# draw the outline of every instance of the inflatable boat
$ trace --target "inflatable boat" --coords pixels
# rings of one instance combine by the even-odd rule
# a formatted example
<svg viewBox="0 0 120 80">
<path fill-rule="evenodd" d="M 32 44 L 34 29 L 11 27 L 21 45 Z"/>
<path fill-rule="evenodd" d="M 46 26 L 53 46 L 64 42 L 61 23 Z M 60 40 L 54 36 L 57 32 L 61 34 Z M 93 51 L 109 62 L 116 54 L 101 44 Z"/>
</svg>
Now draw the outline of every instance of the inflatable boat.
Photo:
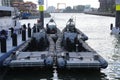
<svg viewBox="0 0 120 80">
<path fill-rule="evenodd" d="M 48 67 L 53 68 L 53 64 L 55 66 L 57 66 L 57 68 L 71 69 L 80 69 L 84 68 L 93 69 L 97 69 L 106 68 L 108 65 L 107 61 L 102 57 L 95 51 L 84 41 L 88 39 L 88 38 L 86 35 L 76 28 L 75 29 L 75 25 L 73 19 L 69 19 L 66 26 L 63 30 L 62 32 L 58 29 L 54 20 L 52 19 L 47 23 L 46 28 L 47 29 L 41 29 L 39 32 L 33 33 L 32 38 L 31 38 L 15 52 L 8 58 L 4 61 L 4 66 L 13 67 L 36 67 L 43 68 Z"/>
</svg>

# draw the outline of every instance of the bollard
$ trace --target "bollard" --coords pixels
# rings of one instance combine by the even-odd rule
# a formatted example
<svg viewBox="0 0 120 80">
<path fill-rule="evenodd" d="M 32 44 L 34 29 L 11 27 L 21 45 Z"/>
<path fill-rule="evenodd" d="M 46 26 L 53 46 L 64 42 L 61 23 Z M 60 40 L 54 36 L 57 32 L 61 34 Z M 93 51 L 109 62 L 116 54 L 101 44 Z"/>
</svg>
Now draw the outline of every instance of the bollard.
<svg viewBox="0 0 120 80">
<path fill-rule="evenodd" d="M 28 38 L 32 37 L 31 36 L 31 29 L 32 28 L 28 27 Z"/>
<path fill-rule="evenodd" d="M 113 24 L 110 25 L 110 30 L 114 29 L 113 28 Z"/>
<path fill-rule="evenodd" d="M 10 29 L 9 27 L 10 33 L 9 32 L 10 36 L 11 37 L 14 31 L 14 28 L 12 26 Z"/>
<path fill-rule="evenodd" d="M 6 51 L 7 53 L 7 49 L 6 38 L 4 35 L 1 35 L 0 39 L 1 45 L 1 52 L 5 53 Z"/>
<path fill-rule="evenodd" d="M 12 46 L 17 46 L 17 34 L 15 33 L 13 33 L 11 37 L 12 37 Z"/>
<path fill-rule="evenodd" d="M 12 28 L 11 26 L 11 36 L 13 34 L 14 30 L 13 26 Z"/>
<path fill-rule="evenodd" d="M 26 30 L 24 28 L 22 31 L 22 41 L 26 41 Z"/>
<path fill-rule="evenodd" d="M 31 36 L 31 32 L 30 23 L 28 23 L 28 38 L 32 37 Z"/>
<path fill-rule="evenodd" d="M 38 32 L 36 30 L 36 24 L 34 24 L 33 29 L 33 33 L 34 33 Z"/>
</svg>

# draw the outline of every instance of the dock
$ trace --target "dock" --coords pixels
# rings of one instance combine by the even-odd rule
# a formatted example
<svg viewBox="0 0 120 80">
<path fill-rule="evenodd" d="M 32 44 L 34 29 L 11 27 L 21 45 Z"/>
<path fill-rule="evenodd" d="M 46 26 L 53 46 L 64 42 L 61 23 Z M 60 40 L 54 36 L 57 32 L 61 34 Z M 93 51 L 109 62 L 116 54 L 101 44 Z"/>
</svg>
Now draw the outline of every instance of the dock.
<svg viewBox="0 0 120 80">
<path fill-rule="evenodd" d="M 16 50 L 22 46 L 22 45 L 26 43 L 28 39 L 29 39 L 27 35 L 29 34 L 26 34 L 26 40 L 24 42 L 22 39 L 22 34 L 17 34 L 17 46 L 14 46 L 12 45 L 13 43 L 12 39 L 11 34 L 9 34 L 7 39 L 6 40 L 6 52 L 2 52 L 0 48 L 0 66 L 3 66 L 3 63 L 5 60 L 7 58 L 15 52 L 16 52 Z M 9 31 L 9 33 L 10 33 L 10 32 Z M 1 45 L 1 47 L 2 47 L 2 46 Z"/>
</svg>

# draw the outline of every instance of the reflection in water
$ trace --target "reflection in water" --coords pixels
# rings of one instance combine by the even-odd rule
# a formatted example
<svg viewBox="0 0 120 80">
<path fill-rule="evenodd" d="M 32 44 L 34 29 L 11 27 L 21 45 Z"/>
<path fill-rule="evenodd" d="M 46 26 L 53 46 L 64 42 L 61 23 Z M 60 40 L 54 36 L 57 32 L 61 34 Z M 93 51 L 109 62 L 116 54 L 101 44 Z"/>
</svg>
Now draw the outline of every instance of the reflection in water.
<svg viewBox="0 0 120 80">
<path fill-rule="evenodd" d="M 59 78 L 65 80 L 107 80 L 106 77 L 106 75 L 105 74 L 98 71 L 99 72 L 95 71 L 88 71 L 90 70 L 86 71 L 83 71 L 79 70 L 81 71 L 78 70 L 76 71 L 70 71 L 60 72 L 59 74 Z"/>
<path fill-rule="evenodd" d="M 27 70 L 25 71 L 10 71 L 6 74 L 7 75 L 3 77 L 3 80 L 41 80 L 39 79 L 43 80 L 41 79 L 45 80 L 43 79 L 47 80 L 50 80 L 51 76 L 52 78 L 52 73 L 51 75 L 52 71 L 44 70 Z"/>
<path fill-rule="evenodd" d="M 120 80 L 120 37 L 118 36 L 114 36 L 115 38 L 113 45 L 114 45 L 114 52 L 112 56 L 111 57 L 111 61 L 110 62 L 109 67 L 110 71 L 109 69 L 109 74 L 108 74 L 110 79 L 113 80 Z"/>
<path fill-rule="evenodd" d="M 30 71 L 26 70 L 28 71 L 16 71 L 18 72 L 14 71 L 10 72 L 10 71 L 2 78 L 4 79 L 0 79 L 1 80 L 107 80 L 106 77 L 106 75 L 105 74 L 98 71 L 80 71 L 82 70 L 78 71 L 71 70 L 69 71 L 70 70 L 59 71 L 57 77 L 58 78 L 56 78 L 55 74 L 53 79 L 52 75 L 53 77 L 52 72 L 53 71 L 40 71 L 32 70 Z"/>
<path fill-rule="evenodd" d="M 114 44 L 115 48 L 114 52 L 115 54 L 119 54 L 118 56 L 120 56 L 120 41 L 120 36 L 116 36 L 116 42 Z M 120 59 L 120 58 L 119 57 L 119 59 Z"/>
</svg>

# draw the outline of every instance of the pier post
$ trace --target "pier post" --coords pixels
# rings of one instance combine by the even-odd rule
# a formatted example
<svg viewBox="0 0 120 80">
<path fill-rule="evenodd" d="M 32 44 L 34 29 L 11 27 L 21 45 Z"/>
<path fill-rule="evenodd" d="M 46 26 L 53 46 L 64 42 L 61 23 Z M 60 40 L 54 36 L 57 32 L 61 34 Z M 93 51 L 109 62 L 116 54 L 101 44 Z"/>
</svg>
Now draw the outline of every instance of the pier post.
<svg viewBox="0 0 120 80">
<path fill-rule="evenodd" d="M 31 36 L 31 31 L 30 24 L 28 24 L 28 38 L 32 37 Z"/>
<path fill-rule="evenodd" d="M 115 24 L 116 28 L 120 28 L 120 0 L 116 0 L 116 19 Z"/>
<path fill-rule="evenodd" d="M 14 30 L 14 28 L 12 27 L 10 28 L 11 32 L 11 36 L 13 34 Z"/>
<path fill-rule="evenodd" d="M 17 34 L 15 33 L 13 33 L 11 37 L 12 37 L 12 46 L 17 46 Z"/>
<path fill-rule="evenodd" d="M 40 16 L 41 26 L 44 27 L 44 5 L 43 7 L 44 3 L 44 0 L 38 0 L 39 6 Z"/>
<path fill-rule="evenodd" d="M 28 28 L 28 38 L 32 37 L 31 36 L 31 28 Z"/>
<path fill-rule="evenodd" d="M 33 28 L 33 33 L 36 33 L 37 32 L 36 28 L 36 24 L 35 23 L 33 27 L 32 30 Z"/>
<path fill-rule="evenodd" d="M 26 30 L 24 28 L 22 31 L 22 41 L 26 41 Z"/>
<path fill-rule="evenodd" d="M 7 52 L 7 49 L 6 38 L 3 34 L 2 36 L 0 36 L 1 48 L 1 52 L 3 53 Z"/>
<path fill-rule="evenodd" d="M 24 24 L 22 28 L 22 41 L 26 41 L 26 25 Z"/>
<path fill-rule="evenodd" d="M 110 25 L 110 30 L 114 29 L 113 28 L 113 24 Z"/>
</svg>

